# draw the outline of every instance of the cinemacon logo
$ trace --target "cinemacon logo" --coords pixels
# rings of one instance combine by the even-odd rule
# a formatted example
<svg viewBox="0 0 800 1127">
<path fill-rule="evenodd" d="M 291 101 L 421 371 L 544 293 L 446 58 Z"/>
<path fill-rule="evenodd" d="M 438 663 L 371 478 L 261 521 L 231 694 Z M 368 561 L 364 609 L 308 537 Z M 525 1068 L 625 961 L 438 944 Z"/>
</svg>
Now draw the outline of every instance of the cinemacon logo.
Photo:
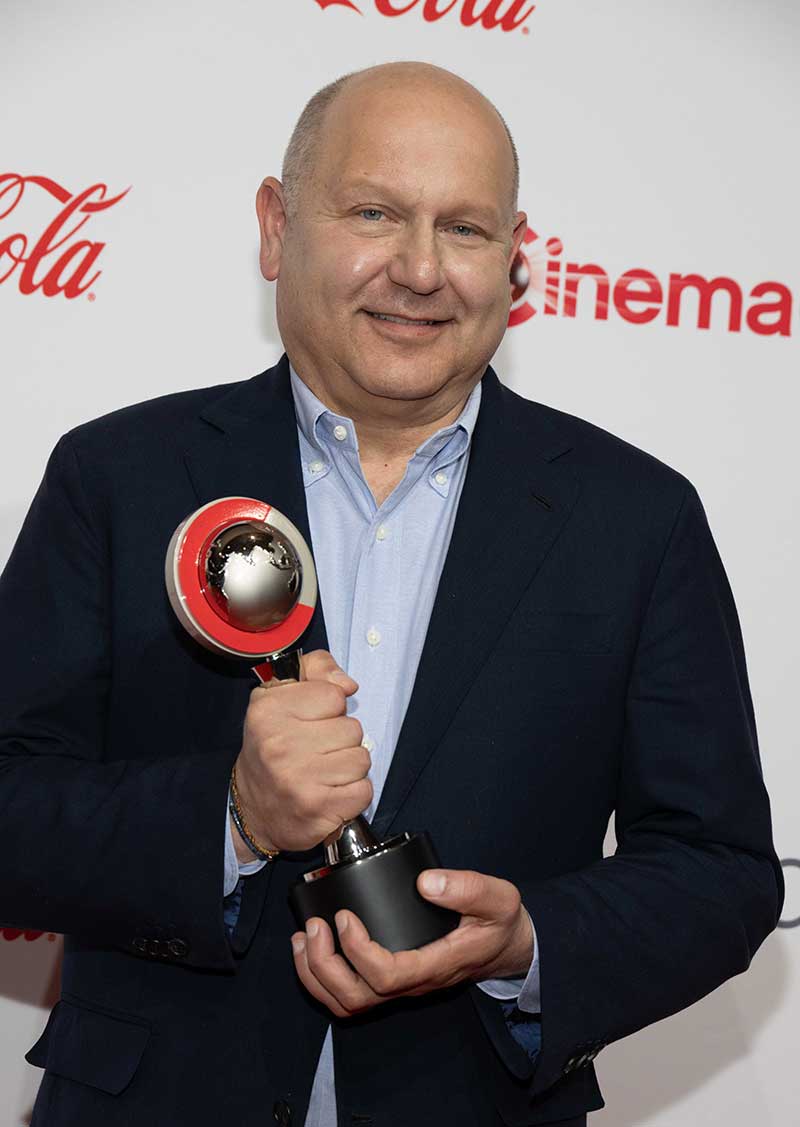
<svg viewBox="0 0 800 1127">
<path fill-rule="evenodd" d="M 527 0 L 372 0 L 373 7 L 380 15 L 388 17 L 401 17 L 415 10 L 427 23 L 433 23 L 449 16 L 453 18 L 459 15 L 461 24 L 466 27 L 478 26 L 488 30 L 499 29 L 507 33 L 519 29 L 527 32 L 528 28 L 523 26 L 536 8 Z M 332 7 L 348 9 L 362 16 L 368 5 L 364 0 L 357 4 L 352 0 L 315 0 L 319 7 L 324 10 Z"/>
<path fill-rule="evenodd" d="M 509 327 L 521 325 L 536 316 L 591 319 L 604 322 L 615 316 L 632 325 L 648 325 L 660 319 L 669 327 L 687 326 L 707 331 L 711 326 L 737 334 L 745 328 L 760 336 L 792 336 L 793 295 L 788 286 L 776 281 L 762 281 L 748 288 L 729 276 L 710 276 L 698 272 L 661 274 L 644 268 L 628 268 L 616 278 L 603 265 L 568 256 L 561 238 L 545 239 L 529 228 L 511 272 L 512 298 Z"/>
</svg>

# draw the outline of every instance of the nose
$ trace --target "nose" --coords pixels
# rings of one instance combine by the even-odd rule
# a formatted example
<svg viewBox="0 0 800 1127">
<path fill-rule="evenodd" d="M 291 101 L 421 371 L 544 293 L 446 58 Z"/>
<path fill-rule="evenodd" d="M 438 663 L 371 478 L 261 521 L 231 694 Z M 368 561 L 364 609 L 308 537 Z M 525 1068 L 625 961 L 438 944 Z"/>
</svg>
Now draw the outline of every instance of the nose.
<svg viewBox="0 0 800 1127">
<path fill-rule="evenodd" d="M 444 282 L 441 254 L 435 229 L 420 222 L 407 225 L 398 235 L 396 244 L 388 268 L 389 277 L 394 283 L 420 294 L 430 294 L 441 288 Z"/>
</svg>

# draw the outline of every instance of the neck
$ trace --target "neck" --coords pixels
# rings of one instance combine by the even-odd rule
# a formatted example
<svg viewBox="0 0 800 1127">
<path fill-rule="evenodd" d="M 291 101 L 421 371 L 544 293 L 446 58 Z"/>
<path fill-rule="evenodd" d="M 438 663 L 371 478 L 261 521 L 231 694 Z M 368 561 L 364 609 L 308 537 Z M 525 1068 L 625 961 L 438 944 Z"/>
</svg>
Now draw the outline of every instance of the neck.
<svg viewBox="0 0 800 1127">
<path fill-rule="evenodd" d="M 294 370 L 316 397 L 330 410 L 353 421 L 357 437 L 362 465 L 403 461 L 403 467 L 418 447 L 439 430 L 453 423 L 462 412 L 469 396 L 480 379 L 483 368 L 468 381 L 447 384 L 434 395 L 416 399 L 396 399 L 364 393 L 359 389 L 340 390 L 310 371 L 298 369 L 293 363 Z"/>
<path fill-rule="evenodd" d="M 457 419 L 464 407 L 465 398 L 434 422 L 417 426 L 377 426 L 374 420 L 362 420 L 360 424 L 354 420 L 359 444 L 359 456 L 363 473 L 378 506 L 388 497 L 404 476 L 409 460 L 420 445 L 430 436 Z"/>
<path fill-rule="evenodd" d="M 412 399 L 393 398 L 370 394 L 350 380 L 341 386 L 332 380 L 327 380 L 310 365 L 303 365 L 302 370 L 291 360 L 294 370 L 316 397 L 330 410 L 352 420 L 356 432 L 362 471 L 378 505 L 386 499 L 403 477 L 409 460 L 420 445 L 439 430 L 453 423 L 460 415 L 472 391 L 481 378 L 485 365 L 466 380 L 450 380 L 433 395 Z"/>
</svg>

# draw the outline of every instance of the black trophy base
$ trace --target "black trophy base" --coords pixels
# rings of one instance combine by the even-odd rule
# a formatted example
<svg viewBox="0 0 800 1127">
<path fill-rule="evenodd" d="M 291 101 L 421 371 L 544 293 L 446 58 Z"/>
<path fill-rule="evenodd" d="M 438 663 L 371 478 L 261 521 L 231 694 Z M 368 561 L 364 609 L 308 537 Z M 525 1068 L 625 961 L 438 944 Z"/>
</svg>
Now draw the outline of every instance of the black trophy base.
<svg viewBox="0 0 800 1127">
<path fill-rule="evenodd" d="M 445 935 L 457 927 L 460 917 L 458 913 L 437 906 L 424 899 L 416 889 L 416 879 L 423 870 L 440 867 L 438 858 L 427 832 L 411 834 L 405 833 L 389 839 L 364 855 L 321 868 L 295 882 L 290 891 L 290 904 L 302 928 L 310 917 L 320 917 L 330 925 L 338 951 L 340 950 L 334 914 L 341 909 L 349 909 L 361 919 L 373 939 L 392 952 L 417 948 Z"/>
</svg>

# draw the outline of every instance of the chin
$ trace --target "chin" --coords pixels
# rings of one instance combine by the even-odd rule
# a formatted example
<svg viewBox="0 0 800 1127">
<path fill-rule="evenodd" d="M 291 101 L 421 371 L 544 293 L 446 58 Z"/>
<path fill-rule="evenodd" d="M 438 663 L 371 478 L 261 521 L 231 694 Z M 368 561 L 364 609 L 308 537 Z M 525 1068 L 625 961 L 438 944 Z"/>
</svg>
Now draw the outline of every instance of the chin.
<svg viewBox="0 0 800 1127">
<path fill-rule="evenodd" d="M 380 379 L 375 379 L 371 373 L 358 381 L 361 387 L 370 394 L 386 398 L 405 401 L 428 398 L 434 395 L 450 381 L 448 372 L 437 378 L 428 374 L 422 379 L 418 370 L 414 375 L 401 372 L 384 374 Z"/>
<path fill-rule="evenodd" d="M 400 358 L 377 354 L 368 358 L 363 354 L 353 358 L 352 377 L 363 390 L 371 394 L 391 399 L 404 400 L 422 399 L 434 395 L 450 382 L 460 369 L 426 356 L 421 352 L 416 358 Z"/>
</svg>

